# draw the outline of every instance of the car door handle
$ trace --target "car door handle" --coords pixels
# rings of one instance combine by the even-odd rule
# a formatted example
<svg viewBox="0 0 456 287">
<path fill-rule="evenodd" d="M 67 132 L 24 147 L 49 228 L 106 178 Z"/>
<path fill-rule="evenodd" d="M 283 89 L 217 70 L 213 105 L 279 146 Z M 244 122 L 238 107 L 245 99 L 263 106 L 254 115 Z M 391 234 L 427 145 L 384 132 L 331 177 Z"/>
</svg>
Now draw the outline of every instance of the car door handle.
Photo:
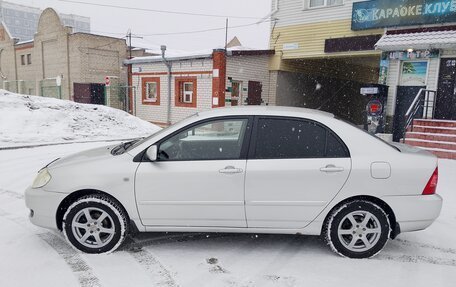
<svg viewBox="0 0 456 287">
<path fill-rule="evenodd" d="M 240 168 L 236 168 L 233 166 L 228 166 L 223 169 L 219 170 L 219 173 L 226 174 L 233 174 L 242 173 L 243 171 L 244 170 Z"/>
<path fill-rule="evenodd" d="M 342 167 L 337 167 L 334 165 L 327 165 L 326 167 L 320 168 L 320 171 L 323 172 L 330 173 L 343 172 L 344 170 L 344 168 Z"/>
</svg>

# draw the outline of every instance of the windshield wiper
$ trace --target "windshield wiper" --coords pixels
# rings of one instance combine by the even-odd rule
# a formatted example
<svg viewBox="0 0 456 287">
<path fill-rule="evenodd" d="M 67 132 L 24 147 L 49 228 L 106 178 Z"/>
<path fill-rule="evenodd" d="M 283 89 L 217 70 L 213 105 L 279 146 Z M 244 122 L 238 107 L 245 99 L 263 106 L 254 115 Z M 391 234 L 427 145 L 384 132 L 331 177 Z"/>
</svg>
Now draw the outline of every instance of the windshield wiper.
<svg viewBox="0 0 456 287">
<path fill-rule="evenodd" d="M 133 145 L 141 139 L 136 139 L 131 141 L 125 142 L 124 142 L 120 144 L 113 149 L 111 153 L 114 155 L 120 155 L 124 153 L 126 151 Z"/>
</svg>

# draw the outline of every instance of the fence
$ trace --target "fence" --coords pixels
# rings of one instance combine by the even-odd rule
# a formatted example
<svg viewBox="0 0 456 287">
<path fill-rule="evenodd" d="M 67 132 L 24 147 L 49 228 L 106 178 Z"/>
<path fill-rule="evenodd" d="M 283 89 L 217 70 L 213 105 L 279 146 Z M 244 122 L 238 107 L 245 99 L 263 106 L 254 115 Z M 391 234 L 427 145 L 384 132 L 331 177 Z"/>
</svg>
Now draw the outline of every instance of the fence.
<svg viewBox="0 0 456 287">
<path fill-rule="evenodd" d="M 30 81 L 18 80 L 16 81 L 3 81 L 2 88 L 5 90 L 15 93 L 33 95 L 35 95 L 36 91 L 36 82 L 34 81 Z"/>
<path fill-rule="evenodd" d="M 55 79 L 44 79 L 46 80 L 34 81 L 27 81 L 23 80 L 11 81 L 3 81 L 3 85 L 2 88 L 13 93 L 23 94 L 30 95 L 37 95 L 47 97 L 59 98 L 60 100 L 62 97 L 62 91 L 61 86 L 57 86 Z M 36 92 L 38 88 L 38 93 Z"/>
<path fill-rule="evenodd" d="M 136 87 L 132 86 L 116 85 L 106 86 L 99 84 L 99 86 L 102 86 L 100 93 L 94 89 L 90 88 L 91 84 L 87 84 L 88 88 L 87 95 L 87 103 L 99 103 L 107 106 L 125 111 L 136 116 Z M 62 99 L 62 86 L 57 86 L 55 79 L 43 79 L 45 80 L 33 81 L 26 81 L 22 80 L 14 81 L 3 81 L 3 89 L 15 93 L 31 95 L 36 95 L 53 98 Z M 94 102 L 94 99 L 100 97 L 100 102 Z"/>
<path fill-rule="evenodd" d="M 105 86 L 105 105 L 111 107 L 119 109 L 130 113 L 134 115 L 136 114 L 136 104 L 135 106 L 136 98 L 136 87 L 132 86 L 127 86 L 118 85 L 114 86 Z M 130 102 L 129 94 L 131 93 L 132 97 L 130 98 L 134 101 Z"/>
<path fill-rule="evenodd" d="M 54 79 L 45 79 L 40 81 L 39 80 L 40 92 L 39 96 L 48 97 L 62 99 L 62 89 L 61 85 L 57 87 L 56 80 Z"/>
</svg>

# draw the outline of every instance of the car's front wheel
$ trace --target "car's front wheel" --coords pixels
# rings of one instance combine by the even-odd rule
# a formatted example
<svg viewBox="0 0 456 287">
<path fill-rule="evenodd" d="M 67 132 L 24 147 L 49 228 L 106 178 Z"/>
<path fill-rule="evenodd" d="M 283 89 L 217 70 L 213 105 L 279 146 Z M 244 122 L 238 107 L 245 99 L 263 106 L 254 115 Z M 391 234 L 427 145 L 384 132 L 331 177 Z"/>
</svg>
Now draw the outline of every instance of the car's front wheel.
<svg viewBox="0 0 456 287">
<path fill-rule="evenodd" d="M 106 196 L 102 195 L 88 195 L 80 198 L 71 205 L 66 212 L 63 219 L 63 231 L 66 238 L 75 248 L 87 253 L 106 253 L 111 252 L 118 248 L 124 240 L 128 230 L 126 213 L 120 205 L 120 204 Z"/>
<path fill-rule="evenodd" d="M 335 209 L 329 216 L 325 223 L 322 234 L 325 240 L 332 250 L 342 256 L 352 258 L 367 258 L 377 255 L 383 248 L 388 240 L 391 229 L 388 217 L 382 208 L 371 202 L 363 200 L 355 200 L 342 205 Z"/>
</svg>

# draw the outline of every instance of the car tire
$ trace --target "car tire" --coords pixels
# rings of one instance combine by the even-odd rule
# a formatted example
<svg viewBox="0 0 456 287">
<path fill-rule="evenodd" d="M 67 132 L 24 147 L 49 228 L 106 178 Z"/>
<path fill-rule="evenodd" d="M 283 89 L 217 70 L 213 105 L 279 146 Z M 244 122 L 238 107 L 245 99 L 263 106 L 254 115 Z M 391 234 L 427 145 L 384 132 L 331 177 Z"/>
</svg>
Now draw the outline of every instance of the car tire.
<svg viewBox="0 0 456 287">
<path fill-rule="evenodd" d="M 387 215 L 381 207 L 371 202 L 364 200 L 355 200 L 344 204 L 334 209 L 328 217 L 324 225 L 322 235 L 326 242 L 334 252 L 344 257 L 361 259 L 373 257 L 381 251 L 387 243 L 391 230 L 389 221 Z"/>
<path fill-rule="evenodd" d="M 63 232 L 65 237 L 70 244 L 77 249 L 86 253 L 109 253 L 117 249 L 123 242 L 128 232 L 128 225 L 127 214 L 118 202 L 105 195 L 87 195 L 76 200 L 67 210 L 63 218 Z"/>
</svg>

